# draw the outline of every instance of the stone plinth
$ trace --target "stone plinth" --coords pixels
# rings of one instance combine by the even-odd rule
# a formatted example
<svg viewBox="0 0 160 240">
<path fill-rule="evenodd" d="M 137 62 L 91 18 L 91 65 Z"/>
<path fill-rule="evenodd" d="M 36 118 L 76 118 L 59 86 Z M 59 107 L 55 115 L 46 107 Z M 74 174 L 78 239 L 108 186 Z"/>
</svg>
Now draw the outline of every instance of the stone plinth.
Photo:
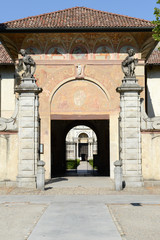
<svg viewBox="0 0 160 240">
<path fill-rule="evenodd" d="M 39 116 L 38 109 L 39 107 L 38 94 L 43 90 L 37 86 L 34 78 L 23 78 L 21 84 L 16 87 L 15 91 L 19 93 L 19 110 L 18 123 L 19 145 L 19 157 L 18 172 L 17 181 L 19 187 L 31 187 L 35 188 L 36 186 L 37 163 L 39 156 Z"/>
<path fill-rule="evenodd" d="M 123 181 L 122 176 L 122 161 L 115 161 L 114 164 L 115 168 L 114 169 L 114 174 L 115 186 L 115 190 L 118 191 L 122 190 L 123 189 L 122 182 Z"/>
<path fill-rule="evenodd" d="M 45 162 L 43 161 L 38 161 L 37 164 L 37 189 L 42 190 L 44 190 L 45 184 L 45 168 L 44 170 Z"/>
<path fill-rule="evenodd" d="M 141 151 L 141 142 L 140 119 L 140 93 L 142 92 L 143 88 L 138 85 L 136 78 L 133 77 L 129 78 L 123 78 L 121 86 L 116 89 L 120 94 L 120 151 L 120 159 L 123 165 L 123 179 L 126 183 L 126 186 L 137 187 L 143 186 L 142 170 Z"/>
</svg>

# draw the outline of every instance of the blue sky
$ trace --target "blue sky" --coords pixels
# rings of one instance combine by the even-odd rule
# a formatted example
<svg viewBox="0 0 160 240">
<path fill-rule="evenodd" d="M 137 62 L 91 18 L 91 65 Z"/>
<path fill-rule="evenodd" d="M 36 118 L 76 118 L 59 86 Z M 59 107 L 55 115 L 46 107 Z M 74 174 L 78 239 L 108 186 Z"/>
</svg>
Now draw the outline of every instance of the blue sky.
<svg viewBox="0 0 160 240">
<path fill-rule="evenodd" d="M 73 7 L 78 6 L 83 6 L 99 10 L 131 16 L 148 20 L 153 20 L 154 18 L 153 12 L 156 5 L 157 7 L 156 0 L 132 0 L 134 1 L 128 0 L 28 0 L 24 1 L 20 0 L 4 0 L 1 2 L 0 13 L 0 22 L 4 22 L 17 19 L 41 14 L 55 11 Z"/>
</svg>

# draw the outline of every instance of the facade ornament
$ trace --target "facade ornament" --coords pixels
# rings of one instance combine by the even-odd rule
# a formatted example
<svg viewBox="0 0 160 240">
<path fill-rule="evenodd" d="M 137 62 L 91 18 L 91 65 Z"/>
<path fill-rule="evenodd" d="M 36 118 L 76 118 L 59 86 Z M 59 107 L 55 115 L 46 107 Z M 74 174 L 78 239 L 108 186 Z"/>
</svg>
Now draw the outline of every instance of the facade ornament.
<svg viewBox="0 0 160 240">
<path fill-rule="evenodd" d="M 138 59 L 134 58 L 135 52 L 133 49 L 129 49 L 128 51 L 128 55 L 124 60 L 122 63 L 122 70 L 125 76 L 125 77 L 129 78 L 127 77 L 131 78 L 129 77 L 135 77 L 135 66 L 137 65 L 138 61 Z"/>
<path fill-rule="evenodd" d="M 77 64 L 76 67 L 76 79 L 83 79 L 84 77 L 84 65 L 80 64 Z"/>
<path fill-rule="evenodd" d="M 7 119 L 8 118 L 0 118 L 0 131 L 16 131 L 18 130 L 17 123 L 18 107 L 19 102 L 17 98 L 16 99 L 16 105 L 15 110 L 11 118 Z"/>
<path fill-rule="evenodd" d="M 18 64 L 16 64 L 16 70 L 19 75 L 21 72 L 21 76 L 24 78 L 33 78 L 33 76 L 35 72 L 36 68 L 36 64 L 32 57 L 28 55 L 25 49 L 21 49 L 19 53 L 21 54 L 22 58 L 21 57 L 18 61 Z"/>
</svg>

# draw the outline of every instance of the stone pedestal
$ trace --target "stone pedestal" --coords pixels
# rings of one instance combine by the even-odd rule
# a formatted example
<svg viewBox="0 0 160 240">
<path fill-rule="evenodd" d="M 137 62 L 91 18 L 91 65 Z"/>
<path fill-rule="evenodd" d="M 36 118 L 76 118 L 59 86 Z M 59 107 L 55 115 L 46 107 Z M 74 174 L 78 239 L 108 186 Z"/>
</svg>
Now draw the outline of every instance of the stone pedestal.
<svg viewBox="0 0 160 240">
<path fill-rule="evenodd" d="M 136 78 L 132 77 L 128 78 L 123 78 L 121 86 L 116 89 L 120 94 L 120 159 L 123 165 L 123 180 L 125 181 L 127 188 L 128 186 L 135 187 L 139 187 L 143 186 L 142 170 L 141 155 L 141 142 L 140 119 L 140 93 L 142 92 L 143 88 L 138 85 Z"/>
<path fill-rule="evenodd" d="M 37 164 L 37 189 L 42 190 L 44 190 L 45 184 L 45 172 L 44 165 L 45 165 L 44 161 L 38 161 Z"/>
<path fill-rule="evenodd" d="M 38 111 L 39 105 L 38 94 L 43 90 L 37 86 L 34 78 L 23 78 L 20 85 L 16 87 L 15 91 L 19 94 L 19 107 L 18 124 L 19 146 L 19 157 L 18 174 L 17 178 L 18 186 L 21 187 L 36 188 L 37 162 L 39 158 L 39 115 Z"/>
<path fill-rule="evenodd" d="M 115 186 L 115 190 L 118 191 L 122 190 L 123 189 L 122 182 L 123 181 L 122 176 L 122 161 L 118 160 L 120 161 L 115 161 L 114 164 L 115 168 L 114 169 L 114 174 Z"/>
</svg>

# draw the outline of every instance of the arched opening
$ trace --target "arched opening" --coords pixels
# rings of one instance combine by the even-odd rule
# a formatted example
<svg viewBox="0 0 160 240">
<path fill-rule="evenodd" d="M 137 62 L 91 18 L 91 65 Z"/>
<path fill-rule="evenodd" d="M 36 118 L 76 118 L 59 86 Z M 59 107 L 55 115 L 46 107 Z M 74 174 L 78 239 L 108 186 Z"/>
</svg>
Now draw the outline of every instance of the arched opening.
<svg viewBox="0 0 160 240">
<path fill-rule="evenodd" d="M 104 120 L 52 120 L 51 123 L 51 175 L 52 177 L 65 175 L 67 168 L 66 163 L 66 159 L 70 159 L 72 153 L 74 152 L 73 160 L 76 159 L 82 160 L 81 144 L 86 144 L 88 139 L 88 144 L 90 143 L 90 146 L 88 146 L 88 154 L 87 158 L 84 158 L 84 162 L 88 160 L 92 160 L 95 159 L 95 163 L 97 171 L 94 171 L 95 175 L 110 176 L 110 161 L 109 150 L 110 146 L 109 135 L 109 118 Z M 66 140 L 68 136 L 67 135 L 70 131 L 70 130 L 78 126 L 84 126 L 89 128 L 95 133 L 96 137 L 92 144 L 90 141 L 89 136 L 85 131 L 81 131 L 76 137 L 75 142 L 69 149 L 71 151 L 67 153 Z M 89 148 L 94 148 L 94 152 L 92 149 L 92 158 L 88 158 L 91 154 Z M 76 140 L 78 141 L 78 146 Z M 69 153 L 70 155 L 66 156 Z"/>
<path fill-rule="evenodd" d="M 79 133 L 78 140 L 78 157 L 80 157 L 82 161 L 87 161 L 89 156 L 88 157 L 89 150 L 88 152 L 89 140 L 89 136 L 85 133 L 81 133 L 80 135 Z"/>
<path fill-rule="evenodd" d="M 67 134 L 66 139 L 66 171 L 67 175 L 73 174 L 78 175 L 95 175 L 97 172 L 96 160 L 98 151 L 97 150 L 97 138 L 96 134 L 90 127 L 83 125 L 78 125 L 69 130 Z"/>
<path fill-rule="evenodd" d="M 95 80 L 83 79 L 71 79 L 65 81 L 59 85 L 54 90 L 52 95 L 50 108 L 51 118 L 51 175 L 52 177 L 66 174 L 66 137 L 69 131 L 73 128 L 79 125 L 89 127 L 94 131 L 97 137 L 97 143 L 98 141 L 97 150 L 98 154 L 97 159 L 97 170 L 99 175 L 110 176 L 110 160 L 109 151 L 110 147 L 109 134 L 109 113 L 111 106 L 109 103 L 110 97 L 102 85 Z M 83 149 L 88 149 L 85 142 L 89 139 L 84 134 L 77 136 L 79 139 L 77 150 L 78 158 L 82 158 L 81 154 L 85 154 L 83 157 L 85 163 L 86 156 L 88 159 L 88 153 L 83 153 L 80 151 L 86 151 Z M 86 133 L 85 131 L 80 133 Z M 77 159 L 77 156 L 74 157 Z"/>
</svg>

